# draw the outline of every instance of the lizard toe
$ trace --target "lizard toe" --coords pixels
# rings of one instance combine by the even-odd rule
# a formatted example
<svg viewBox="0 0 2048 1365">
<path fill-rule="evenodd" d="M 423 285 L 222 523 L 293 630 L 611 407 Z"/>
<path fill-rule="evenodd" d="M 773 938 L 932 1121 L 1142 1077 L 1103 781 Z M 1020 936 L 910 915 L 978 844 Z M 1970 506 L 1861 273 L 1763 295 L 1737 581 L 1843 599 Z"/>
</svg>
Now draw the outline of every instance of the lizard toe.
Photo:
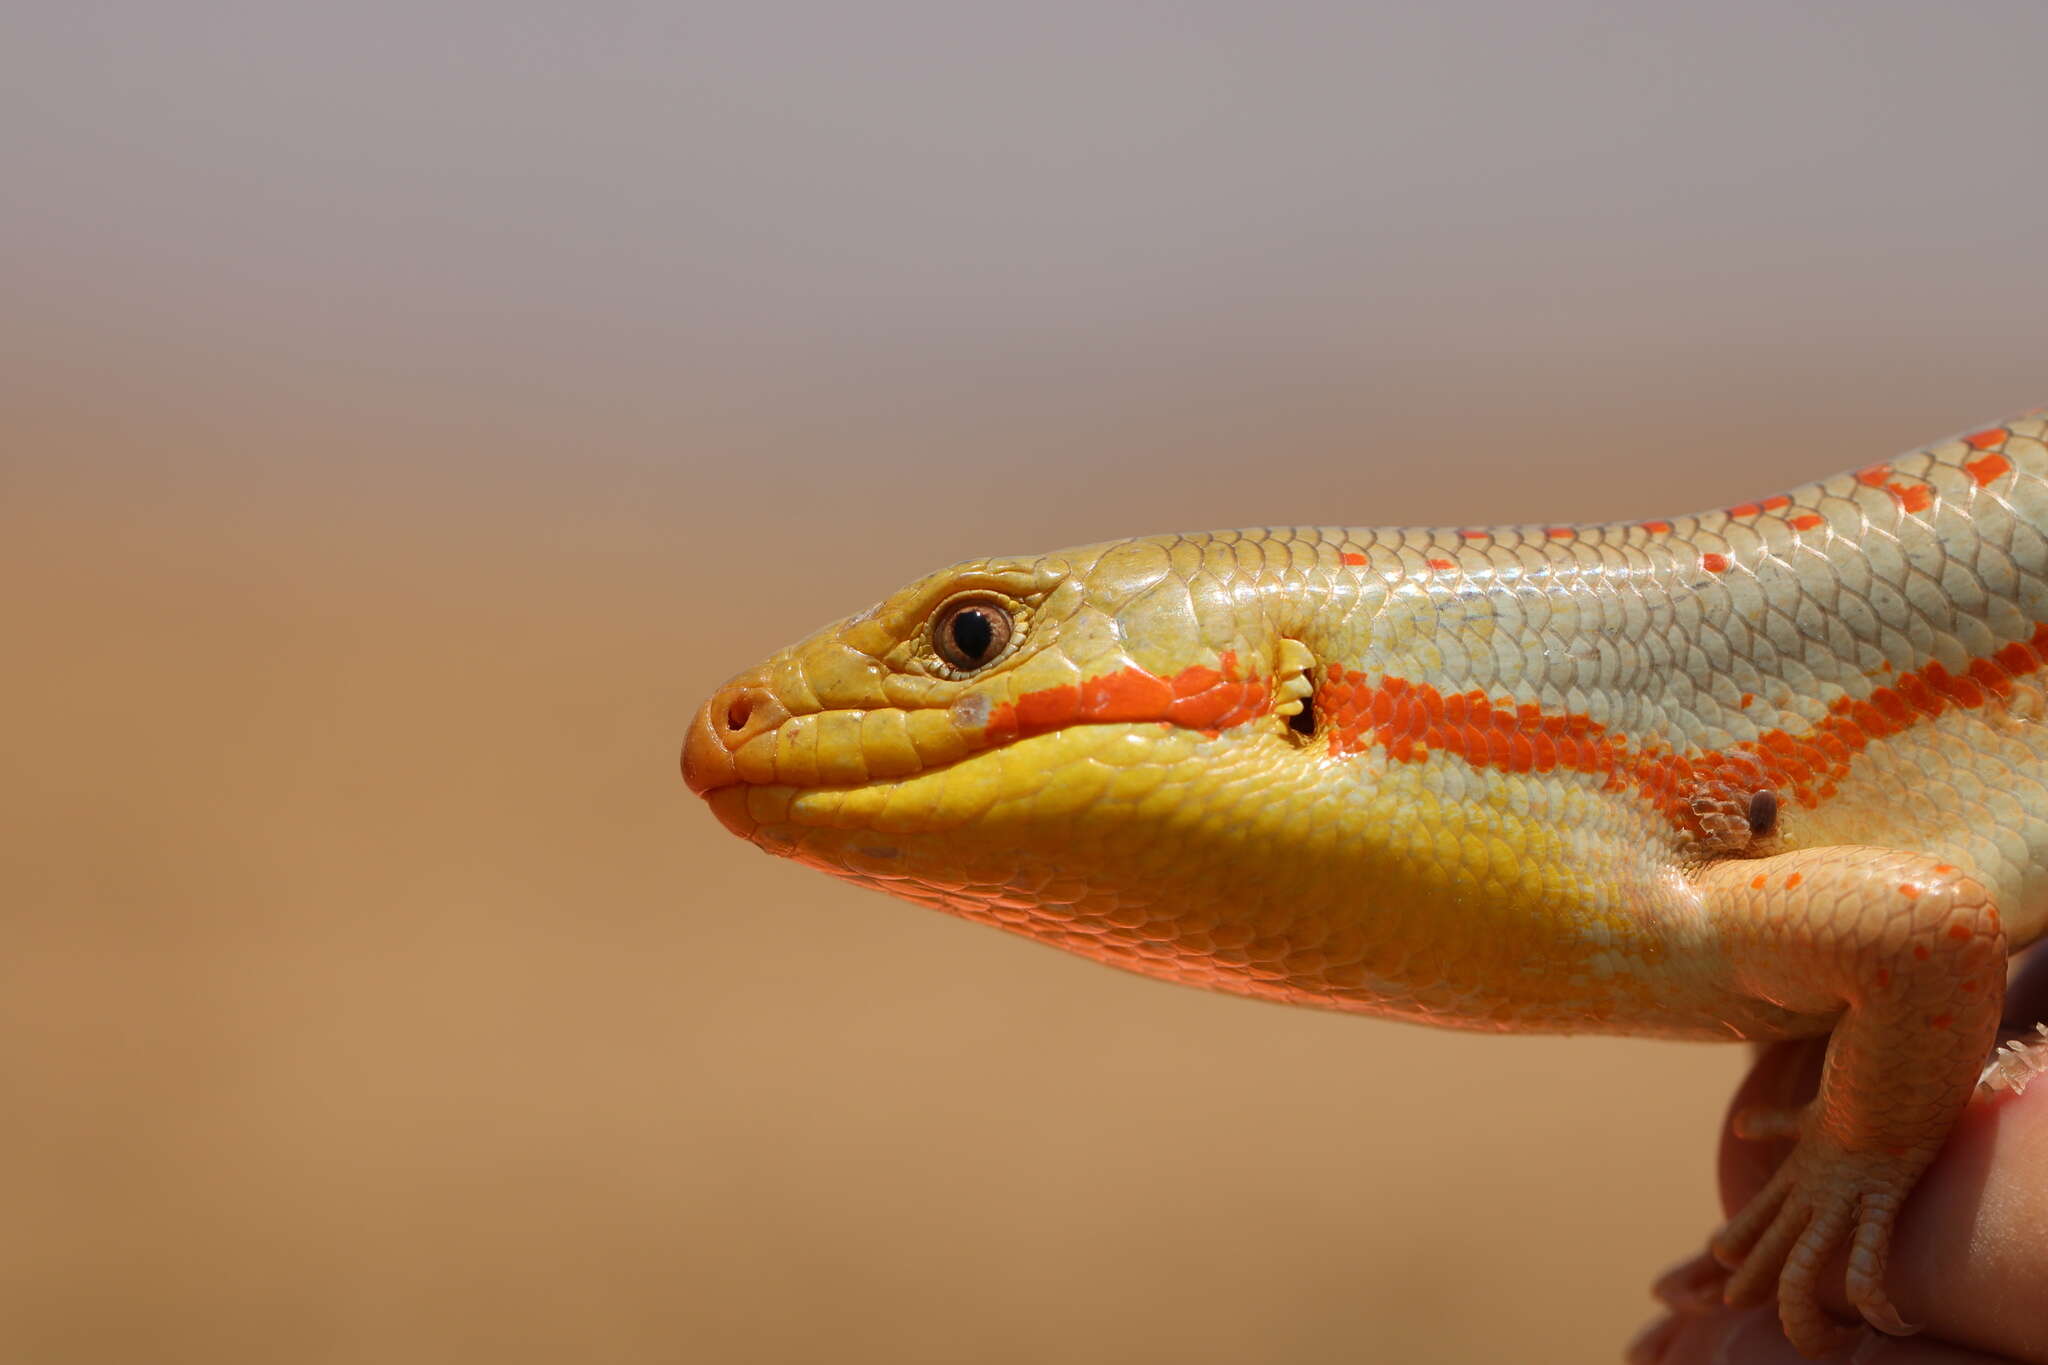
<svg viewBox="0 0 2048 1365">
<path fill-rule="evenodd" d="M 1852 1331 L 1828 1314 L 1820 1299 L 1820 1275 L 1832 1251 L 1841 1243 L 1855 1213 L 1854 1201 L 1828 1198 L 1815 1208 L 1786 1253 L 1777 1282 L 1780 1318 L 1788 1339 L 1805 1355 L 1820 1355 L 1837 1348 Z"/>
<path fill-rule="evenodd" d="M 1733 1271 L 1724 1290 L 1725 1301 L 1734 1306 L 1748 1306 L 1767 1301 L 1774 1286 L 1780 1284 L 1788 1256 L 1807 1234 L 1813 1211 L 1803 1199 L 1794 1194 L 1780 1203 L 1772 1220 L 1749 1248 Z"/>
<path fill-rule="evenodd" d="M 1896 1196 L 1866 1196 L 1862 1201 L 1861 1210 L 1849 1252 L 1845 1287 L 1850 1302 L 1868 1324 L 1889 1335 L 1900 1336 L 1916 1333 L 1920 1326 L 1907 1322 L 1892 1303 L 1883 1286 L 1890 1241 L 1899 1206 Z"/>
<path fill-rule="evenodd" d="M 1772 1225 L 1792 1188 L 1792 1176 L 1787 1164 L 1780 1166 L 1761 1190 L 1712 1237 L 1709 1244 L 1710 1253 L 1722 1265 L 1732 1270 L 1743 1265 L 1760 1239 Z"/>
</svg>

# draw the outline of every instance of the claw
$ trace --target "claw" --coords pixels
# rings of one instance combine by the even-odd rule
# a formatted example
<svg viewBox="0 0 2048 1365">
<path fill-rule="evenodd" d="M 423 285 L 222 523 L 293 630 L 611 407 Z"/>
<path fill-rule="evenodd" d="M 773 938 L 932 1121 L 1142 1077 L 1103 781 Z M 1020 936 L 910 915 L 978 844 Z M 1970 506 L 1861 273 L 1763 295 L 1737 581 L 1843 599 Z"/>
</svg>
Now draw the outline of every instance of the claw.
<svg viewBox="0 0 2048 1365">
<path fill-rule="evenodd" d="M 1722 1296 L 1733 1307 L 1766 1302 L 1775 1288 L 1781 1322 L 1788 1340 L 1803 1353 L 1813 1357 L 1844 1346 L 1857 1330 L 1833 1318 L 1822 1305 L 1819 1289 L 1822 1272 L 1833 1252 L 1848 1243 L 1847 1295 L 1864 1322 L 1889 1335 L 1905 1335 L 1917 1330 L 1899 1315 L 1883 1288 L 1889 1242 L 1902 1197 L 1890 1192 L 1855 1194 L 1821 1184 L 1817 1203 L 1813 1192 L 1816 1182 L 1799 1178 L 1797 1156 L 1780 1167 L 1763 1189 L 1709 1243 L 1714 1258 L 1732 1269 Z"/>
<path fill-rule="evenodd" d="M 1866 1322 L 1881 1331 L 1894 1336 L 1910 1335 L 1920 1330 L 1919 1325 L 1908 1323 L 1893 1305 L 1883 1286 L 1890 1237 L 1897 1214 L 1897 1201 L 1866 1197 L 1862 1202 L 1860 1217 L 1851 1243 L 1846 1280 L 1847 1297 Z"/>
</svg>

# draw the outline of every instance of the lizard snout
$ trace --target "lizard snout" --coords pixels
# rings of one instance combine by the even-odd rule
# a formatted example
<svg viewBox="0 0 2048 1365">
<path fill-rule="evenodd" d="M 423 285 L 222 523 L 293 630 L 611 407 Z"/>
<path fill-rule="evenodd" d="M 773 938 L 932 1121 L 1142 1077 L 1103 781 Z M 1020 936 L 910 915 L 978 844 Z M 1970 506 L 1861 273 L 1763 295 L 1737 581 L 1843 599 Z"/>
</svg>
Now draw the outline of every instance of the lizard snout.
<svg viewBox="0 0 2048 1365">
<path fill-rule="evenodd" d="M 682 771 L 685 783 L 693 793 L 706 797 L 714 790 L 742 782 L 735 755 L 751 741 L 776 729 L 788 716 L 787 710 L 757 676 L 747 675 L 733 680 L 715 693 L 698 712 L 688 727 L 682 753 Z"/>
</svg>

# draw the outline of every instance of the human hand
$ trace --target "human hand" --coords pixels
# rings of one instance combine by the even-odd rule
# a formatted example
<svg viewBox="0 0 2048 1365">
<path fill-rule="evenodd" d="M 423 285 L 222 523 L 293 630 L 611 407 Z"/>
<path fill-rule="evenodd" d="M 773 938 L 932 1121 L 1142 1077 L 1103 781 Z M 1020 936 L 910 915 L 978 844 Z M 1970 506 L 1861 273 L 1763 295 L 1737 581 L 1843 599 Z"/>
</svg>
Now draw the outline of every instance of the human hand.
<svg viewBox="0 0 2048 1365">
<path fill-rule="evenodd" d="M 1887 1285 L 1900 1311 L 1923 1330 L 1914 1337 L 1892 1338 L 1869 1330 L 1828 1359 L 1901 1365 L 2048 1365 L 2048 1075 L 2041 1075 L 2019 1097 L 2009 1093 L 1975 1099 L 1902 1210 L 1887 1271 Z M 1804 1361 L 1780 1332 L 1774 1303 L 1737 1310 L 1720 1302 L 1727 1272 L 1703 1253 L 1666 1272 L 1652 1290 L 1670 1312 L 1640 1334 L 1627 1350 L 1628 1365 L 1797 1365 Z M 1730 1114 L 1755 1105 L 1801 1104 L 1817 1090 L 1825 1039 L 1775 1045 L 1765 1051 L 1733 1100 Z M 1724 1123 L 1718 1170 L 1725 1210 L 1742 1208 L 1788 1151 L 1791 1143 L 1738 1140 Z M 2008 991 L 2007 1026 L 2032 1036 L 2032 1023 L 2048 1019 L 2048 953 L 2037 953 Z M 1823 1278 L 1831 1311 L 1853 1322 L 1844 1294 L 1840 1254 Z"/>
</svg>

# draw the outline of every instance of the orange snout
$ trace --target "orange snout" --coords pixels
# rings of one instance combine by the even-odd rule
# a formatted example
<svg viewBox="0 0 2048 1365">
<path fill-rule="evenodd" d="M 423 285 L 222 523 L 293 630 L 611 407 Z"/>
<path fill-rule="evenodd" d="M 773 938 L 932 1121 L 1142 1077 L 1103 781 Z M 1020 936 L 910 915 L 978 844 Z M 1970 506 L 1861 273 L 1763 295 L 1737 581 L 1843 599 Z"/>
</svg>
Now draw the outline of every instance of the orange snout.
<svg viewBox="0 0 2048 1365">
<path fill-rule="evenodd" d="M 788 718 L 788 712 L 759 677 L 745 674 L 720 688 L 697 713 L 688 727 L 682 753 L 683 780 L 692 792 L 707 798 L 712 791 L 741 783 L 734 756 L 747 742 L 774 729 Z"/>
</svg>

